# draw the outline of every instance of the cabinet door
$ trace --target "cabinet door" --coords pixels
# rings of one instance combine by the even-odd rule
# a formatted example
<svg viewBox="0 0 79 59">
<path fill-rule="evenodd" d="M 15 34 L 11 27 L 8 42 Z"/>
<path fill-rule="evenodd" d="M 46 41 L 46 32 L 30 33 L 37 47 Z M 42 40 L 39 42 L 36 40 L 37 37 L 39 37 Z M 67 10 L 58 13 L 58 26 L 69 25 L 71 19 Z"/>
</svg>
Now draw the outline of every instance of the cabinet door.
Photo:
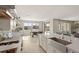
<svg viewBox="0 0 79 59">
<path fill-rule="evenodd" d="M 48 39 L 47 46 L 47 52 L 50 53 L 55 53 L 55 50 L 52 44 L 50 39 Z"/>
<path fill-rule="evenodd" d="M 47 51 L 49 52 L 56 53 L 61 53 L 61 52 L 65 53 L 66 51 L 66 47 L 65 47 L 62 45 L 61 45 L 58 43 L 50 39 L 48 39 L 48 45 L 47 43 L 48 49 Z"/>
<path fill-rule="evenodd" d="M 61 53 L 63 52 L 58 49 L 54 47 L 54 52 L 57 53 Z"/>
<path fill-rule="evenodd" d="M 55 50 L 53 46 L 48 46 L 47 52 L 50 53 L 54 53 L 55 51 L 53 50 Z"/>
<path fill-rule="evenodd" d="M 53 46 L 48 46 L 48 48 L 47 52 L 50 53 L 61 53 L 63 52 L 59 50 Z"/>
<path fill-rule="evenodd" d="M 40 44 L 42 48 L 46 51 L 47 51 L 47 41 L 46 37 L 45 37 L 41 35 L 40 38 Z"/>
<path fill-rule="evenodd" d="M 9 19 L 1 18 L 0 19 L 0 30 L 3 31 L 9 31 L 10 29 L 10 20 Z"/>
<path fill-rule="evenodd" d="M 47 38 L 42 36 L 43 38 L 42 37 L 43 43 L 44 50 L 48 51 L 47 50 Z"/>
</svg>

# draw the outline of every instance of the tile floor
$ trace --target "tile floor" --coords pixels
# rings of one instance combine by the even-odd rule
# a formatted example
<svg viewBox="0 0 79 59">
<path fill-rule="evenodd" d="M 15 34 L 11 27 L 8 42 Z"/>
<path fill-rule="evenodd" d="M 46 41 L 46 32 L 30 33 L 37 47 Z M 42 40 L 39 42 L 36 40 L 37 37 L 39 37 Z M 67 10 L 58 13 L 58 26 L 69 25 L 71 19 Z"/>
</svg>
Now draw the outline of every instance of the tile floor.
<svg viewBox="0 0 79 59">
<path fill-rule="evenodd" d="M 37 37 L 33 38 L 29 36 L 23 36 L 23 51 L 22 49 L 21 53 L 45 53 L 40 47 L 39 45 L 39 41 Z"/>
</svg>

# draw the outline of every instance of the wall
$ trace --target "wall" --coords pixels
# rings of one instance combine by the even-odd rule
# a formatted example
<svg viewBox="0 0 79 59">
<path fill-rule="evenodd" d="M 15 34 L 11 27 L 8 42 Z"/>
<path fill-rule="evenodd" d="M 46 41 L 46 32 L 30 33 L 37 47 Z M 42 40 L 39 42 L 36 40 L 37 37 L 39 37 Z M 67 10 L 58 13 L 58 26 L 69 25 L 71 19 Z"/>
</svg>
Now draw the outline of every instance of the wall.
<svg viewBox="0 0 79 59">
<path fill-rule="evenodd" d="M 50 19 L 50 33 L 53 33 L 53 19 Z"/>
<path fill-rule="evenodd" d="M 55 32 L 59 32 L 59 20 L 56 20 L 56 18 L 53 22 L 53 31 Z"/>
<path fill-rule="evenodd" d="M 8 19 L 0 18 L 0 30 L 9 30 L 10 28 L 10 20 Z"/>
</svg>

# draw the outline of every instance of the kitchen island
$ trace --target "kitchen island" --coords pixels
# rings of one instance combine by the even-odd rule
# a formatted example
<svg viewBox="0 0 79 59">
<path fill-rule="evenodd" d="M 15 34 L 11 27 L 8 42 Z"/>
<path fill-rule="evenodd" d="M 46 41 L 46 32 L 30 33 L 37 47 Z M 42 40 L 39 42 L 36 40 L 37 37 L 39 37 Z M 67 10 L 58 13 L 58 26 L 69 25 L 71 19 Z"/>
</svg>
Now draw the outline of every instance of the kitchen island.
<svg viewBox="0 0 79 59">
<path fill-rule="evenodd" d="M 70 40 L 72 40 L 70 44 L 67 45 L 62 45 L 62 44 L 60 44 L 60 43 L 56 42 L 55 41 L 53 42 L 54 41 L 48 38 L 52 38 L 52 37 L 55 37 L 61 39 L 62 38 L 62 35 L 59 35 L 59 34 L 54 33 L 49 35 L 42 34 L 40 35 L 40 45 L 46 52 L 48 52 L 48 53 L 78 53 L 79 52 L 79 48 L 78 45 L 79 45 L 79 38 L 77 38 L 72 36 L 66 36 L 65 34 L 64 37 L 62 40 L 64 40 L 70 42 Z M 62 49 L 60 48 L 62 46 Z M 54 44 L 53 44 L 54 43 Z M 57 43 L 57 44 L 56 43 Z M 58 44 L 59 44 L 59 45 Z M 58 46 L 57 45 L 58 45 Z M 59 46 L 60 46 L 60 47 Z M 57 48 L 56 47 L 57 47 Z M 64 49 L 64 50 L 63 50 Z M 60 51 L 61 50 L 61 51 Z"/>
</svg>

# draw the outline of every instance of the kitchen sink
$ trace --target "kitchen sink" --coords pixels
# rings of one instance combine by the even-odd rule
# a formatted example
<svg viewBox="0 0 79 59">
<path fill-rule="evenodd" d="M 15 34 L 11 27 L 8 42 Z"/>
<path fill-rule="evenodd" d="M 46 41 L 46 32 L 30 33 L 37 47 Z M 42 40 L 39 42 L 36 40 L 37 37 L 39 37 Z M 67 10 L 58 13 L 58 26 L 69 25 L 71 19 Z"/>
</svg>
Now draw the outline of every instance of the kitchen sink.
<svg viewBox="0 0 79 59">
<path fill-rule="evenodd" d="M 54 37 L 50 38 L 48 38 L 55 41 L 61 44 L 66 45 L 70 44 L 72 43 L 67 41 Z"/>
</svg>

